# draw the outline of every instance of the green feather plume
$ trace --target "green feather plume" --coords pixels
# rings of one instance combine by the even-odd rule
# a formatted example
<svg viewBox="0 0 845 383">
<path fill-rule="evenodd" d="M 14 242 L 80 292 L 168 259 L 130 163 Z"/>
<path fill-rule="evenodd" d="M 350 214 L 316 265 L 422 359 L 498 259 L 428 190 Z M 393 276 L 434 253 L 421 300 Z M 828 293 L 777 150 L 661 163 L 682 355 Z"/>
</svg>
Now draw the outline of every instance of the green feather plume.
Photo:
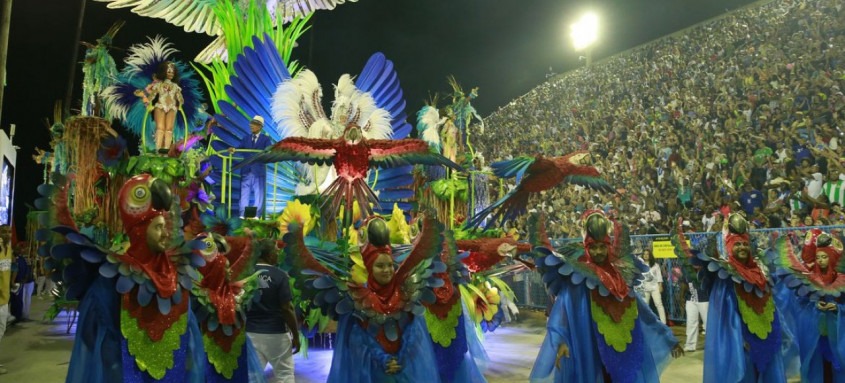
<svg viewBox="0 0 845 383">
<path fill-rule="evenodd" d="M 611 316 L 607 314 L 604 310 L 591 299 L 590 301 L 592 318 L 597 326 L 598 332 L 603 336 L 606 343 L 618 352 L 624 352 L 629 344 L 632 342 L 632 334 L 638 314 L 637 301 L 634 299 L 628 299 L 629 304 L 619 322 L 614 322 Z M 624 302 L 619 303 L 624 305 Z"/>
</svg>

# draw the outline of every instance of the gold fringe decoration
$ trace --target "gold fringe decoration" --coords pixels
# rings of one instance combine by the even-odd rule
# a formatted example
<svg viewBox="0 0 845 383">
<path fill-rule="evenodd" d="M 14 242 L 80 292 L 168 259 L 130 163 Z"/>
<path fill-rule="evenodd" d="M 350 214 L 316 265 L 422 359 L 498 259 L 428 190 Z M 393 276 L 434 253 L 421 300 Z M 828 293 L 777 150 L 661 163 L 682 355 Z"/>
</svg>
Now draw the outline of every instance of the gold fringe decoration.
<svg viewBox="0 0 845 383">
<path fill-rule="evenodd" d="M 73 174 L 71 211 L 75 215 L 81 215 L 90 210 L 97 209 L 95 185 L 101 174 L 101 166 L 97 161 L 97 153 L 104 138 L 110 135 L 116 137 L 117 133 L 112 129 L 107 120 L 97 117 L 82 117 L 78 116 L 69 118 L 65 123 L 66 127 L 63 138 L 67 151 L 68 171 Z M 110 209 L 101 209 L 103 213 L 96 219 L 101 220 L 110 214 L 104 213 Z"/>
</svg>

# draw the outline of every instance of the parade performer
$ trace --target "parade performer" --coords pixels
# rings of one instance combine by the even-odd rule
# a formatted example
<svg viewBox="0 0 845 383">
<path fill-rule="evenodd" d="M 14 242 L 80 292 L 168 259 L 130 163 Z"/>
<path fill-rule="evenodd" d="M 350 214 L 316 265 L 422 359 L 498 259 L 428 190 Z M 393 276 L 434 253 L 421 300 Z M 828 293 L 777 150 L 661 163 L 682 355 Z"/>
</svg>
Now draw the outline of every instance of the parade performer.
<svg viewBox="0 0 845 383">
<path fill-rule="evenodd" d="M 564 182 L 589 187 L 604 192 L 614 192 L 613 188 L 605 180 L 601 179 L 598 170 L 592 166 L 587 165 L 590 154 L 586 152 L 575 152 L 562 157 L 546 158 L 540 155 L 533 157 L 526 156 L 518 157 L 512 160 L 498 162 L 491 164 L 494 174 L 500 178 L 517 178 L 518 182 L 516 187 L 499 200 L 474 216 L 467 222 L 467 227 L 474 228 L 480 226 L 488 216 L 492 215 L 491 222 L 502 224 L 506 221 L 514 219 L 527 212 L 528 197 L 532 194 L 547 190 Z"/>
<path fill-rule="evenodd" d="M 206 260 L 206 264 L 198 269 L 202 277 L 193 290 L 199 304 L 194 308 L 203 336 L 203 340 L 206 356 L 205 373 L 207 382 L 264 382 L 264 366 L 260 364 L 259 359 L 245 332 L 245 311 L 257 290 L 257 279 L 258 273 L 250 275 L 249 271 L 253 269 L 256 260 L 250 238 L 234 237 L 229 239 L 237 246 L 231 246 L 227 238 L 215 233 L 201 233 L 196 239 L 200 246 L 196 251 Z"/>
<path fill-rule="evenodd" d="M 444 130 L 443 135 L 447 137 L 454 134 L 453 138 L 457 138 L 457 133 L 460 132 L 460 137 L 454 150 L 460 149 L 461 150 L 467 149 L 470 157 L 474 157 L 476 153 L 472 147 L 470 141 L 471 134 L 469 129 L 473 119 L 478 120 L 478 134 L 484 134 L 484 121 L 472 105 L 471 102 L 478 97 L 478 88 L 472 88 L 468 94 L 466 94 L 453 76 L 449 76 L 447 79 L 452 90 L 451 99 L 451 104 L 445 107 L 445 113 L 447 117 L 446 127 Z M 454 133 L 445 132 L 448 129 L 455 129 Z M 444 154 L 448 159 L 454 159 Z M 444 144 L 444 153 L 446 150 Z"/>
<path fill-rule="evenodd" d="M 336 343 L 328 382 L 360 383 L 371 382 L 440 382 L 434 355 L 423 315 L 426 310 L 422 304 L 434 301 L 434 293 L 429 289 L 444 283 L 440 279 L 433 277 L 433 273 L 446 271 L 445 266 L 438 260 L 443 248 L 443 226 L 435 221 L 430 214 L 424 214 L 423 228 L 406 259 L 396 269 L 384 220 L 375 220 L 367 227 L 366 242 L 360 252 L 367 272 L 367 282 L 355 283 L 345 270 L 331 271 L 315 258 L 310 249 L 305 246 L 301 226 L 292 223 L 288 226 L 290 231 L 284 236 L 286 259 L 297 273 L 308 279 L 299 279 L 303 290 L 326 315 L 338 319 Z"/>
<path fill-rule="evenodd" d="M 83 65 L 83 86 L 82 107 L 79 113 L 83 116 L 103 116 L 110 120 L 107 111 L 103 110 L 102 102 L 100 93 L 117 79 L 118 71 L 114 60 L 109 53 L 115 36 L 125 23 L 119 20 L 101 37 L 96 40 L 96 44 L 82 42 L 86 49 Z"/>
<path fill-rule="evenodd" d="M 548 331 L 530 376 L 531 382 L 659 382 L 659 375 L 672 356 L 677 357 L 683 353 L 677 340 L 668 327 L 660 322 L 654 314 L 634 292 L 633 286 L 641 282 L 642 273 L 649 269 L 629 249 L 629 241 L 626 231 L 605 216 L 601 211 L 586 211 L 583 217 L 583 243 L 569 245 L 557 252 L 541 246 L 535 248 L 536 264 L 550 293 L 556 297 L 547 325 Z"/>
<path fill-rule="evenodd" d="M 801 382 L 838 383 L 845 382 L 845 340 L 845 317 L 842 312 L 845 308 L 845 264 L 842 260 L 842 243 L 828 233 L 815 229 L 807 234 L 801 256 L 803 263 L 794 255 L 792 246 L 787 237 L 781 237 L 775 245 L 778 255 L 780 269 L 784 274 L 783 283 L 793 291 L 790 308 L 793 312 L 797 329 L 796 333 L 801 363 Z"/>
<path fill-rule="evenodd" d="M 731 214 L 725 222 L 722 234 L 723 243 L 726 259 L 721 258 L 713 250 L 710 255 L 703 252 L 693 253 L 687 246 L 682 230 L 678 232 L 678 242 L 686 255 L 694 258 L 692 262 L 704 263 L 709 271 L 715 273 L 711 290 L 705 341 L 704 368 L 704 383 L 765 382 L 786 382 L 786 376 L 781 348 L 783 344 L 783 334 L 786 329 L 782 327 L 782 318 L 776 306 L 766 273 L 753 254 L 746 220 L 741 215 Z"/>
<path fill-rule="evenodd" d="M 116 83 L 102 91 L 106 109 L 110 115 L 120 119 L 130 132 L 141 137 L 144 150 L 155 149 L 160 152 L 166 153 L 174 141 L 183 139 L 188 127 L 193 128 L 197 116 L 201 114 L 202 95 L 195 74 L 188 65 L 170 58 L 177 50 L 162 37 L 158 36 L 146 43 L 133 45 L 129 50 L 129 56 L 124 60 L 127 65 L 119 74 Z M 150 112 L 155 126 L 148 126 Z M 177 120 L 177 112 L 182 115 Z"/>
<path fill-rule="evenodd" d="M 184 103 L 184 99 L 179 82 L 179 75 L 175 63 L 167 61 L 160 64 L 150 84 L 142 90 L 138 89 L 134 94 L 142 98 L 144 104 L 153 109 L 153 117 L 156 125 L 155 134 L 155 145 L 158 150 L 169 149 L 172 144 L 173 133 L 177 110 L 181 108 Z"/>
<path fill-rule="evenodd" d="M 469 283 L 469 270 L 460 260 L 469 253 L 459 253 L 452 232 L 447 230 L 444 234 L 444 246 L 439 258 L 447 267 L 446 271 L 434 274 L 444 282 L 442 286 L 434 288 L 435 301 L 425 305 L 426 309 L 424 316 L 432 344 L 441 383 L 481 383 L 487 381 L 482 374 L 488 361 L 488 357 L 475 330 L 467 308 L 463 303 L 461 286 Z"/>
<path fill-rule="evenodd" d="M 118 200 L 121 217 L 129 243 L 115 246 L 115 251 L 101 248 L 77 230 L 67 210 L 66 185 L 58 185 L 54 192 L 56 215 L 59 225 L 52 230 L 65 236 L 69 243 L 54 246 L 50 255 L 66 265 L 63 274 L 67 290 L 65 300 L 80 300 L 76 338 L 66 382 L 205 382 L 204 370 L 193 366 L 203 366 L 202 336 L 190 306 L 189 292 L 197 275 L 195 268 L 204 265 L 203 259 L 185 247 L 174 249 L 170 247 L 170 226 L 166 220 L 172 203 L 169 185 L 144 173 L 128 180 L 120 190 Z"/>
</svg>

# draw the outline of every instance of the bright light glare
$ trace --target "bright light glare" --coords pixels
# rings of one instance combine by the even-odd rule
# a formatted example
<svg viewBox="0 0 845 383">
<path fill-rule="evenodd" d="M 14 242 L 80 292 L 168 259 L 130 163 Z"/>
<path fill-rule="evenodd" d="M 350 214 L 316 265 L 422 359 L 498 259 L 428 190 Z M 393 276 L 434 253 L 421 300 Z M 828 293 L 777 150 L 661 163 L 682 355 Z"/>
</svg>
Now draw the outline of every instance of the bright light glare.
<svg viewBox="0 0 845 383">
<path fill-rule="evenodd" d="M 571 31 L 570 35 L 573 41 L 575 50 L 581 50 L 587 48 L 597 40 L 598 26 L 598 18 L 596 14 L 590 12 L 583 15 L 579 21 L 571 25 Z"/>
</svg>

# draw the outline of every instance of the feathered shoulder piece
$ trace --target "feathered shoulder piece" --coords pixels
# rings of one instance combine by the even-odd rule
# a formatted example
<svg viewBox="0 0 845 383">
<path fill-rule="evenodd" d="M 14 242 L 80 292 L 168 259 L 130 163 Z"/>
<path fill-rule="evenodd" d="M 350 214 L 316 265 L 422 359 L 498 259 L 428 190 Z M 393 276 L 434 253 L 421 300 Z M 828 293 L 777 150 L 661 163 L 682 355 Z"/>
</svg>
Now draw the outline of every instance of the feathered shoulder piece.
<svg viewBox="0 0 845 383">
<path fill-rule="evenodd" d="M 470 282 L 470 273 L 466 266 L 462 263 L 462 259 L 467 256 L 468 252 L 459 252 L 452 230 L 445 230 L 443 234 L 443 249 L 438 260 L 445 265 L 445 271 L 433 274 L 437 278 L 441 278 L 443 283 L 436 287 L 432 288 L 435 298 L 435 302 L 425 303 L 426 311 L 424 315 L 428 329 L 433 341 L 444 347 L 449 347 L 457 336 L 459 318 L 462 314 L 461 294 Z"/>
<path fill-rule="evenodd" d="M 442 279 L 434 277 L 434 273 L 441 273 L 447 270 L 439 258 L 444 245 L 443 226 L 435 221 L 432 215 L 425 215 L 422 231 L 415 240 L 411 251 L 399 266 L 389 285 L 395 289 L 385 293 L 378 293 L 370 286 L 352 281 L 347 271 L 330 270 L 312 252 L 313 248 L 306 245 L 300 228 L 292 224 L 284 238 L 286 258 L 303 277 L 303 291 L 306 297 L 325 314 L 335 319 L 344 314 L 352 314 L 369 324 L 371 330 L 375 331 L 383 327 L 387 338 L 392 341 L 398 339 L 398 329 L 406 324 L 412 318 L 408 314 L 421 315 L 426 311 L 422 304 L 432 302 L 436 299 L 432 289 L 443 284 Z M 379 300 L 382 296 L 387 297 L 385 301 Z"/>
<path fill-rule="evenodd" d="M 703 240 L 698 243 L 698 249 L 693 249 L 690 245 L 690 241 L 684 233 L 682 223 L 684 219 L 679 218 L 675 229 L 670 232 L 670 241 L 673 246 L 675 255 L 679 258 L 685 258 L 689 264 L 704 267 L 709 260 L 719 260 L 719 258 L 716 240 Z"/>
<path fill-rule="evenodd" d="M 446 266 L 450 281 L 456 285 L 468 283 L 469 281 L 469 271 L 462 260 L 469 255 L 468 253 L 459 251 L 454 237 L 454 233 L 450 230 L 444 230 L 443 235 L 443 249 L 440 256 L 440 261 Z"/>
<path fill-rule="evenodd" d="M 197 268 L 205 265 L 204 259 L 199 255 L 194 253 L 193 248 L 199 244 L 193 241 L 184 244 L 176 248 L 167 251 L 166 256 L 170 258 L 177 270 L 177 291 L 168 297 L 164 297 L 159 293 L 151 276 L 131 264 L 126 262 L 127 258 L 124 252 L 128 247 L 128 243 L 121 243 L 114 246 L 110 249 L 103 248 L 94 243 L 90 238 L 79 232 L 70 228 L 61 226 L 52 229 L 56 232 L 61 234 L 67 239 L 68 243 L 54 246 L 53 255 L 57 260 L 69 259 L 73 266 L 72 270 L 81 271 L 86 269 L 90 270 L 90 265 L 97 265 L 98 274 L 107 278 L 117 278 L 115 287 L 118 293 L 123 294 L 128 293 L 137 287 L 138 292 L 136 298 L 139 305 L 143 307 L 148 306 L 153 299 L 157 300 L 159 311 L 164 315 L 168 314 L 172 304 L 181 304 L 182 289 L 190 291 L 194 281 L 199 279 Z M 65 273 L 66 283 L 74 285 L 82 280 L 77 273 L 69 273 L 67 268 Z M 85 291 L 69 290 L 68 298 L 72 295 L 78 299 L 82 297 Z M 90 275 L 86 277 L 93 279 L 94 275 Z"/>
<path fill-rule="evenodd" d="M 536 267 L 543 277 L 543 281 L 550 293 L 557 294 L 566 283 L 578 285 L 583 284 L 591 290 L 597 290 L 601 296 L 609 296 L 609 291 L 604 286 L 593 268 L 579 259 L 585 255 L 584 245 L 576 242 L 555 251 L 545 247 L 539 246 L 534 249 Z M 642 273 L 648 272 L 648 266 L 636 257 L 631 256 L 620 259 L 613 263 L 630 287 L 639 285 L 643 278 Z"/>
<path fill-rule="evenodd" d="M 692 251 L 686 243 L 686 238 L 680 226 L 680 218 L 675 242 L 676 250 L 690 257 L 691 262 L 700 263 L 706 266 L 707 270 L 717 275 L 720 279 L 731 280 L 739 286 L 746 293 L 755 295 L 759 298 L 765 298 L 769 293 L 769 289 L 765 279 L 764 271 L 766 268 L 762 261 L 752 254 L 748 255 L 752 258 L 752 268 L 760 269 L 756 274 L 763 278 L 763 283 L 753 283 L 730 259 L 730 254 L 726 259 L 719 256 L 715 246 L 708 246 L 706 251 Z M 728 250 L 728 243 L 742 236 L 747 236 L 747 226 L 738 218 L 726 220 L 722 235 L 723 243 L 719 246 L 726 252 L 733 250 Z M 740 217 L 735 215 L 731 217 Z"/>
<path fill-rule="evenodd" d="M 583 284 L 591 290 L 597 290 L 600 296 L 605 297 L 611 294 L 596 270 L 597 266 L 590 261 L 583 242 L 569 244 L 556 250 L 543 246 L 536 246 L 534 250 L 536 267 L 541 274 L 550 293 L 557 294 L 567 283 L 576 285 Z M 643 278 L 643 273 L 648 271 L 648 267 L 639 259 L 633 255 L 630 246 L 630 240 L 627 229 L 615 222 L 607 220 L 611 225 L 594 227 L 585 220 L 584 234 L 585 238 L 590 236 L 594 237 L 599 236 L 598 231 L 613 235 L 609 241 L 611 250 L 608 261 L 617 272 L 626 285 L 630 287 L 639 285 Z M 631 288 L 627 295 L 635 294 Z"/>
<path fill-rule="evenodd" d="M 616 233 L 614 237 L 613 246 L 616 258 L 613 262 L 614 267 L 618 270 L 628 285 L 632 287 L 640 284 L 644 278 L 642 273 L 648 270 L 648 266 L 640 259 L 634 255 L 632 247 L 628 227 L 614 221 L 614 229 Z"/>
<path fill-rule="evenodd" d="M 834 268 L 829 278 L 827 273 L 815 273 L 799 260 L 795 254 L 792 245 L 787 237 L 781 237 L 776 242 L 774 247 L 777 259 L 776 263 L 785 275 L 784 280 L 788 287 L 796 291 L 797 295 L 807 297 L 813 302 L 826 297 L 839 298 L 845 291 L 845 264 L 840 257 L 835 264 L 831 262 L 829 266 Z"/>
<path fill-rule="evenodd" d="M 529 216 L 527 222 L 529 238 L 528 241 L 531 246 L 543 246 L 551 249 L 552 246 L 545 227 L 545 218 L 544 214 L 533 213 Z"/>
</svg>

